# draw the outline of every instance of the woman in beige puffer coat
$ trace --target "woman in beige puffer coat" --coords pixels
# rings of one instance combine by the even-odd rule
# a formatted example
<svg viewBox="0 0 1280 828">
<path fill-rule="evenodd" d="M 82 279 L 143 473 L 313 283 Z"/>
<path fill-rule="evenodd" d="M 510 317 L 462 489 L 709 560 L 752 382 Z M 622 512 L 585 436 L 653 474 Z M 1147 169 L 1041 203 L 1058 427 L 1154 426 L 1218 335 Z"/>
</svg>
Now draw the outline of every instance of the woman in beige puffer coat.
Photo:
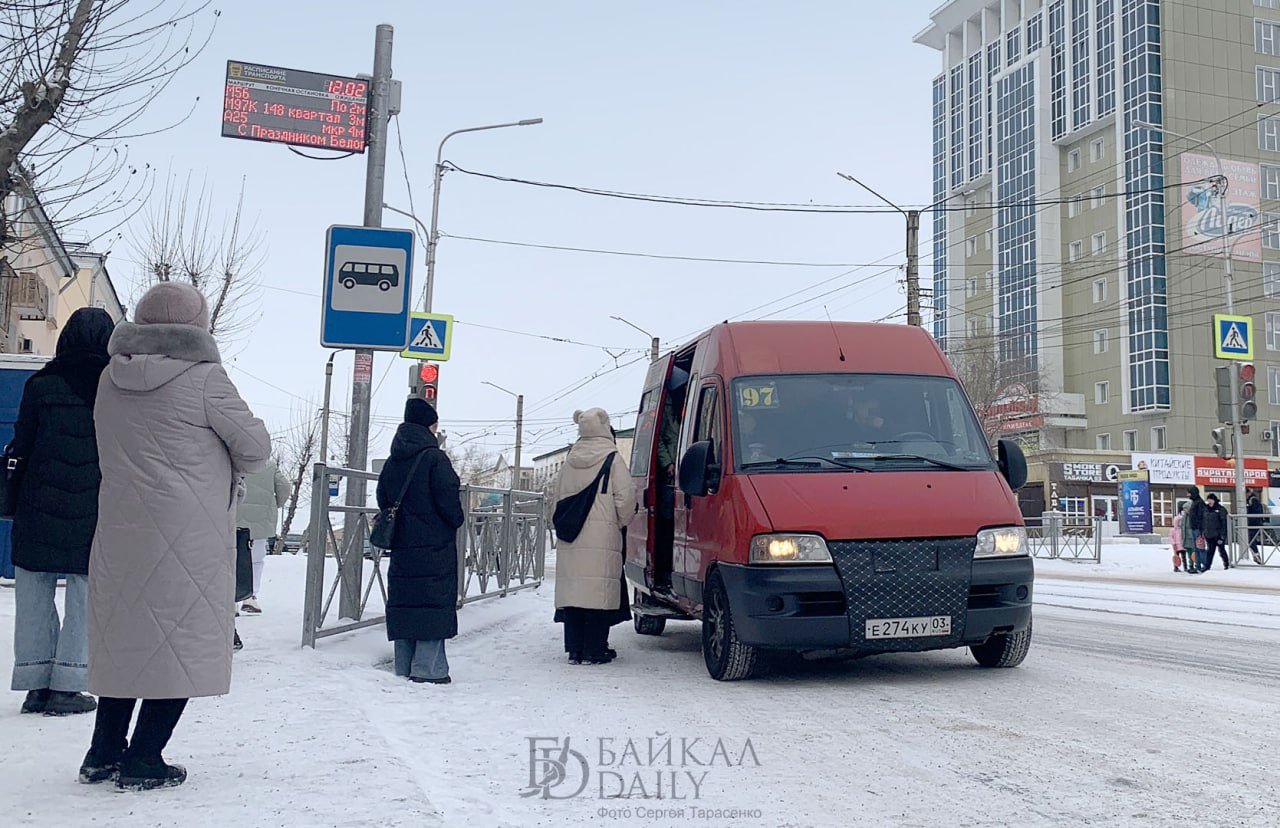
<svg viewBox="0 0 1280 828">
<path fill-rule="evenodd" d="M 621 584 L 623 565 L 623 533 L 637 510 L 636 494 L 625 459 L 618 453 L 608 415 L 602 408 L 575 412 L 574 419 L 579 429 L 579 439 L 571 449 L 556 485 L 556 502 L 570 497 L 592 485 L 607 458 L 614 455 L 606 483 L 601 485 L 581 533 L 571 542 L 561 541 L 556 548 L 555 599 L 558 619 L 564 623 L 565 647 L 571 663 L 606 664 L 611 658 L 608 648 L 609 617 L 619 610 L 623 595 Z"/>
</svg>

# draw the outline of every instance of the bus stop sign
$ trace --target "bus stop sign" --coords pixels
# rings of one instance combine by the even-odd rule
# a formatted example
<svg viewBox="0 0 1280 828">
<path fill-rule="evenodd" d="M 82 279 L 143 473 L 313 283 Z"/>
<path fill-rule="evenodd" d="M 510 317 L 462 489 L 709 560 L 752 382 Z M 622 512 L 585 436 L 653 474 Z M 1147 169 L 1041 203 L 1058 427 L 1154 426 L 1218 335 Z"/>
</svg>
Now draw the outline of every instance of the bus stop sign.
<svg viewBox="0 0 1280 828">
<path fill-rule="evenodd" d="M 415 234 L 410 230 L 373 228 L 333 225 L 326 234 L 324 301 L 320 343 L 327 348 L 363 349 L 395 351 L 403 351 L 408 341 L 410 287 Z"/>
</svg>

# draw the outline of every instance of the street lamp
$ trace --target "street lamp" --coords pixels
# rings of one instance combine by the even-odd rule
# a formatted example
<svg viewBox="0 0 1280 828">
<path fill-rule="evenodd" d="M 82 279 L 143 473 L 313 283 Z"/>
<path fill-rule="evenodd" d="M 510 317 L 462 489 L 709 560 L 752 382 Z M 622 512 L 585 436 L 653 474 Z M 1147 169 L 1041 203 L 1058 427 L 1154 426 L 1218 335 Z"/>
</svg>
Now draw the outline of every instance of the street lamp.
<svg viewBox="0 0 1280 828">
<path fill-rule="evenodd" d="M 647 331 L 622 317 L 616 315 L 609 317 L 613 320 L 618 321 L 630 327 L 651 338 L 651 362 L 658 361 L 660 354 L 660 339 Z"/>
<path fill-rule="evenodd" d="M 447 134 L 439 144 L 434 174 L 431 225 L 428 235 L 427 252 L 427 280 L 423 310 L 429 312 L 431 308 L 434 288 L 434 271 L 439 234 L 438 229 L 439 200 L 443 173 L 443 152 L 446 142 L 452 137 L 459 134 L 504 128 L 537 125 L 543 123 L 542 117 L 513 122 L 459 129 Z"/>
<path fill-rule="evenodd" d="M 1217 196 L 1220 210 L 1224 288 L 1226 311 L 1229 315 L 1234 313 L 1230 234 L 1227 197 L 1228 181 L 1224 173 L 1221 157 L 1210 142 L 1170 130 L 1160 125 L 1135 119 L 1133 127 L 1169 135 L 1205 147 L 1214 157 L 1218 172 L 1214 182 L 1214 189 Z M 1233 402 L 1232 430 L 1234 447 L 1235 489 L 1233 507 L 1238 515 L 1243 515 L 1245 506 L 1245 488 L 1242 423 L 1240 415 L 1239 379 L 1235 370 L 1229 372 L 1231 398 Z M 1241 555 L 1248 546 L 1248 533 L 1246 521 L 1237 518 L 1236 544 Z"/>
<path fill-rule="evenodd" d="M 482 381 L 481 385 L 487 385 L 516 398 L 516 412 L 515 433 L 513 489 L 519 489 L 521 485 L 521 463 L 523 420 L 523 411 L 524 399 L 522 394 L 517 394 L 492 382 Z"/>
</svg>

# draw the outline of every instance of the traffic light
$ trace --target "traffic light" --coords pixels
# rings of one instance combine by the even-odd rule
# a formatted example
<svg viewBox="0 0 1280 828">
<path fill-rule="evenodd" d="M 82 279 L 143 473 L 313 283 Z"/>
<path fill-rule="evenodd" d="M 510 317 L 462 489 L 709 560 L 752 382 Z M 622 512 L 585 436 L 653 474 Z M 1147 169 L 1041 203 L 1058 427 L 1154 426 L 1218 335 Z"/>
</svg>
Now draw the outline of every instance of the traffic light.
<svg viewBox="0 0 1280 828">
<path fill-rule="evenodd" d="M 1246 362 L 1238 365 L 1239 390 L 1240 398 L 1240 422 L 1244 423 L 1256 418 L 1257 412 L 1255 374 L 1255 365 Z"/>
<path fill-rule="evenodd" d="M 1234 419 L 1234 402 L 1232 398 L 1230 389 L 1231 381 L 1230 367 L 1225 365 L 1215 367 L 1215 375 L 1217 410 L 1217 418 L 1220 423 L 1231 423 Z"/>
<path fill-rule="evenodd" d="M 1213 438 L 1213 452 L 1219 457 L 1225 459 L 1230 455 L 1228 448 L 1228 439 L 1229 431 L 1224 425 L 1216 428 L 1212 429 L 1211 433 Z"/>
<path fill-rule="evenodd" d="M 439 366 L 434 363 L 415 363 L 410 369 L 410 396 L 416 398 L 423 399 L 435 405 L 438 397 Z"/>
</svg>

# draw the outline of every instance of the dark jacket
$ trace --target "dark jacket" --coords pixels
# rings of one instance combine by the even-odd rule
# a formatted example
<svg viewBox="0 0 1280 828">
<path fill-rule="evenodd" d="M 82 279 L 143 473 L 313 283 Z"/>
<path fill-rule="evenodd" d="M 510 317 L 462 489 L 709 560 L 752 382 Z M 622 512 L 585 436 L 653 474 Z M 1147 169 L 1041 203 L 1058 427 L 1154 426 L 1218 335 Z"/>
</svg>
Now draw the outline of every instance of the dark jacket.
<svg viewBox="0 0 1280 828">
<path fill-rule="evenodd" d="M 100 309 L 82 309 L 71 316 L 58 341 L 57 355 L 26 382 L 11 446 L 11 455 L 21 459 L 23 471 L 17 494 L 12 533 L 14 565 L 30 571 L 87 576 L 91 547 L 97 523 L 100 474 L 93 410 L 100 377 L 108 362 L 107 347 L 113 324 L 108 314 Z"/>
<path fill-rule="evenodd" d="M 1205 511 L 1207 507 L 1205 502 L 1201 497 L 1197 490 L 1192 490 L 1189 494 L 1192 507 L 1189 517 L 1191 530 L 1204 532 Z"/>
<path fill-rule="evenodd" d="M 395 534 L 389 556 L 386 627 L 389 640 L 439 640 L 457 635 L 457 532 L 465 520 L 460 497 L 460 481 L 434 435 L 424 426 L 402 423 L 393 440 L 390 455 L 380 475 L 377 487 L 377 502 L 380 509 L 392 506 L 405 484 L 417 455 L 424 454 L 398 512 Z"/>
<path fill-rule="evenodd" d="M 1228 533 L 1228 512 L 1220 503 L 1211 506 L 1206 503 L 1204 507 L 1203 526 L 1203 533 L 1206 537 L 1215 539 L 1226 538 Z"/>
<path fill-rule="evenodd" d="M 1250 544 L 1257 544 L 1260 534 L 1259 527 L 1263 527 L 1266 522 L 1265 517 L 1268 513 L 1266 509 L 1257 497 L 1251 497 L 1248 502 L 1246 511 L 1249 516 L 1248 521 L 1248 525 L 1251 530 L 1249 533 L 1249 540 Z"/>
</svg>

